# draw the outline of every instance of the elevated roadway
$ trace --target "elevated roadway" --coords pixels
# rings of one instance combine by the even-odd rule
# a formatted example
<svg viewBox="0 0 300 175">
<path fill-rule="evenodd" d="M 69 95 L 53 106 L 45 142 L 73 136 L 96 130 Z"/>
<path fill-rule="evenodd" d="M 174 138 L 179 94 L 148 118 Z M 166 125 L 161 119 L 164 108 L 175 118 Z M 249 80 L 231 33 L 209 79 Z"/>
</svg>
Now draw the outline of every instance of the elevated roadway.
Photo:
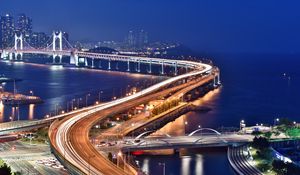
<svg viewBox="0 0 300 175">
<path fill-rule="evenodd" d="M 135 94 L 100 105 L 88 111 L 77 114 L 72 117 L 65 119 L 57 124 L 57 127 L 49 133 L 52 146 L 57 152 L 62 157 L 69 163 L 76 167 L 78 172 L 79 171 L 84 174 L 132 174 L 135 172 L 125 172 L 121 169 L 117 167 L 97 151 L 91 143 L 90 143 L 88 134 L 90 129 L 98 120 L 103 119 L 109 115 L 114 113 L 117 111 L 122 111 L 156 97 L 153 93 L 175 82 L 194 76 L 199 76 L 205 73 L 211 74 L 213 68 L 209 65 L 195 62 L 182 61 L 182 64 L 192 65 L 194 71 L 168 79 L 143 90 Z M 165 90 L 171 92 L 172 88 Z"/>
</svg>

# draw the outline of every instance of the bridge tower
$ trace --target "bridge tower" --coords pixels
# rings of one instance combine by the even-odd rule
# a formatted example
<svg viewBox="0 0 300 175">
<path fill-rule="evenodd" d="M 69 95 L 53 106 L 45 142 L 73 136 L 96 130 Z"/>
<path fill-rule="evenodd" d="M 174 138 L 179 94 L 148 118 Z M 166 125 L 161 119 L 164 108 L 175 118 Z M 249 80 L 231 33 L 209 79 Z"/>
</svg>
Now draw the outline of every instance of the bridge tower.
<svg viewBox="0 0 300 175">
<path fill-rule="evenodd" d="M 61 31 L 57 32 L 53 32 L 52 37 L 53 38 L 52 47 L 53 47 L 52 50 L 54 52 L 53 55 L 53 63 L 55 63 L 55 59 L 58 55 L 59 59 L 59 63 L 62 63 L 62 55 L 60 54 L 54 53 L 57 51 L 61 51 L 63 50 L 62 41 L 63 38 L 62 37 L 63 35 Z M 58 39 L 58 50 L 57 48 L 57 44 L 56 42 Z"/>
<path fill-rule="evenodd" d="M 23 51 L 22 53 L 23 47 L 23 35 L 21 34 L 18 36 L 16 33 L 15 35 L 14 48 L 15 52 L 14 53 L 16 61 L 19 55 L 20 56 L 20 60 L 22 60 L 23 56 Z M 11 61 L 13 59 L 11 55 L 10 57 Z"/>
</svg>

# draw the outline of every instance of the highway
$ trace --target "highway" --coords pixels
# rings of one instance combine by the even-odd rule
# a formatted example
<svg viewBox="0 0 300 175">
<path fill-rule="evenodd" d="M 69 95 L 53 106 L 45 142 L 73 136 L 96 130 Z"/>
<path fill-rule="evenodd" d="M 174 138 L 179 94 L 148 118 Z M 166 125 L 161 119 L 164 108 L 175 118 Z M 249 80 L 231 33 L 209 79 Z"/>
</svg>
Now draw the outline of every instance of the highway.
<svg viewBox="0 0 300 175">
<path fill-rule="evenodd" d="M 114 112 L 127 109 L 150 99 L 155 98 L 150 94 L 174 82 L 190 77 L 203 74 L 204 73 L 212 71 L 212 66 L 196 62 L 182 61 L 182 64 L 192 65 L 195 70 L 191 72 L 168 79 L 143 90 L 132 95 L 109 102 L 95 106 L 78 114 L 60 121 L 56 129 L 49 134 L 51 143 L 58 152 L 70 163 L 79 169 L 85 174 L 122 174 L 131 174 L 134 172 L 125 172 L 116 166 L 98 152 L 90 142 L 88 134 L 90 129 L 95 122 L 106 117 Z"/>
<path fill-rule="evenodd" d="M 231 165 L 236 172 L 240 175 L 263 175 L 255 166 L 251 165 L 247 159 L 247 157 L 245 154 L 245 153 L 247 154 L 248 153 L 246 144 L 242 146 L 236 147 L 229 147 L 228 150 L 228 159 Z"/>
</svg>

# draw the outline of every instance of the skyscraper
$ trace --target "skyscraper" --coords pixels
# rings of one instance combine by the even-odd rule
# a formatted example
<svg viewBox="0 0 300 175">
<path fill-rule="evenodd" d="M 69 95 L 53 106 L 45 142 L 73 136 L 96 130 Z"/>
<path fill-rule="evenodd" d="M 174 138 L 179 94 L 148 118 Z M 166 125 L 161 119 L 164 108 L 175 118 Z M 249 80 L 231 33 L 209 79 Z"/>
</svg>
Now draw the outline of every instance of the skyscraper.
<svg viewBox="0 0 300 175">
<path fill-rule="evenodd" d="M 16 26 L 16 33 L 18 34 L 22 34 L 24 38 L 27 42 L 30 42 L 32 33 L 32 19 L 28 17 L 24 14 L 19 14 L 17 19 Z"/>
<path fill-rule="evenodd" d="M 136 39 L 134 31 L 129 31 L 128 34 L 127 39 L 126 37 L 128 46 L 133 47 L 134 47 L 136 43 Z"/>
<path fill-rule="evenodd" d="M 1 48 L 6 48 L 11 47 L 13 46 L 15 30 L 13 18 L 11 15 L 7 14 L 5 16 L 1 16 L 0 21 L 0 32 Z"/>
<path fill-rule="evenodd" d="M 148 33 L 143 30 L 140 30 L 139 34 L 138 32 L 137 43 L 138 47 L 141 48 L 145 46 L 147 43 L 148 45 Z"/>
<path fill-rule="evenodd" d="M 50 38 L 46 33 L 40 32 L 33 32 L 31 36 L 31 38 L 30 45 L 36 48 L 45 48 L 47 46 L 47 42 Z"/>
</svg>

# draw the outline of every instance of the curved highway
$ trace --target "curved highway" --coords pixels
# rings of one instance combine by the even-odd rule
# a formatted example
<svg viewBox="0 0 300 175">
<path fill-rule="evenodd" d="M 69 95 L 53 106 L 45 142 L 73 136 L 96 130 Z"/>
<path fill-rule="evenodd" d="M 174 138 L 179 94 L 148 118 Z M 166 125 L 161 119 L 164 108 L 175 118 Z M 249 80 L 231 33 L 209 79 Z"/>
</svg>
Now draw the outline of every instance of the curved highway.
<svg viewBox="0 0 300 175">
<path fill-rule="evenodd" d="M 194 76 L 212 72 L 212 66 L 205 64 L 196 62 L 175 60 L 179 63 L 187 65 L 194 70 L 191 72 L 185 74 L 170 78 L 164 81 L 154 85 L 132 95 L 109 102 L 95 106 L 78 114 L 73 115 L 73 116 L 60 121 L 56 129 L 49 132 L 51 144 L 56 151 L 59 152 L 60 156 L 65 158 L 68 162 L 85 174 L 116 174 L 114 175 L 134 174 L 131 172 L 125 172 L 123 169 L 119 168 L 99 153 L 97 151 L 90 142 L 88 134 L 90 129 L 94 123 L 115 111 L 126 109 L 137 103 L 142 101 L 145 96 L 157 91 L 163 87 L 183 79 Z"/>
</svg>

